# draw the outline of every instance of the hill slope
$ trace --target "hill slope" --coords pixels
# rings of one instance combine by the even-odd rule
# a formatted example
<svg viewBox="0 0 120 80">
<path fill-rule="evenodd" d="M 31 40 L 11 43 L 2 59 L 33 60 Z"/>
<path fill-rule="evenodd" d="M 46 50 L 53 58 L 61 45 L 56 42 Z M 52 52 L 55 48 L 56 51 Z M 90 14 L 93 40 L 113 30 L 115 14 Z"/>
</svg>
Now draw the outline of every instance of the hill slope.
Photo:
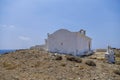
<svg viewBox="0 0 120 80">
<path fill-rule="evenodd" d="M 109 64 L 104 61 L 105 60 L 100 60 L 92 59 L 88 57 L 81 58 L 65 55 L 60 55 L 46 52 L 46 51 L 35 50 L 31 50 L 27 49 L 29 50 L 17 50 L 16 52 L 8 53 L 10 54 L 5 54 L 0 56 L 0 80 L 119 80 L 120 78 L 119 72 L 118 74 L 115 74 L 115 70 L 119 68 L 120 68 L 120 65 L 113 64 Z M 91 61 L 95 64 L 91 65 L 92 63 L 88 61 Z M 88 64 L 87 63 L 87 62 L 91 64 L 90 65 Z"/>
</svg>

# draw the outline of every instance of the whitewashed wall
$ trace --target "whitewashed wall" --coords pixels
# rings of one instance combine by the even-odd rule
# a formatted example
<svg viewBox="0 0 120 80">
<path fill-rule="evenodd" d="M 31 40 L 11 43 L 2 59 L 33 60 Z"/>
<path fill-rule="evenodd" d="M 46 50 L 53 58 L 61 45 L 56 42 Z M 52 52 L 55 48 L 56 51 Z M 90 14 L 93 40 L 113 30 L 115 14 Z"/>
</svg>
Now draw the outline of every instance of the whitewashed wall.
<svg viewBox="0 0 120 80">
<path fill-rule="evenodd" d="M 77 54 L 79 55 L 79 54 L 83 55 L 83 53 L 89 51 L 91 47 L 91 39 L 88 37 L 82 34 L 81 35 L 78 31 L 77 36 L 77 50 L 78 50 Z"/>
<path fill-rule="evenodd" d="M 48 35 L 48 39 L 46 41 L 46 46 L 48 51 L 53 52 L 64 53 L 76 55 L 82 55 L 83 53 L 84 52 L 89 50 L 89 46 L 88 45 L 91 40 L 91 39 L 82 34 L 79 33 L 81 32 L 71 32 L 67 30 L 63 29 L 61 29 L 57 31 L 52 34 Z"/>
</svg>

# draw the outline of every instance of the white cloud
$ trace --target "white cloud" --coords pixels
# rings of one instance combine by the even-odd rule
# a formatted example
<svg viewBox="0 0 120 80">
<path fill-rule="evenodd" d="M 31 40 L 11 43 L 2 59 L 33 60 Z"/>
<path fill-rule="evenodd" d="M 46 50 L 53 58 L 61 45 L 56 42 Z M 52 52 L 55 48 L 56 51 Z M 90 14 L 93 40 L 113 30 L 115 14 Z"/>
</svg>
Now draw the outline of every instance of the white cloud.
<svg viewBox="0 0 120 80">
<path fill-rule="evenodd" d="M 0 25 L 1 28 L 7 28 L 7 25 Z"/>
<path fill-rule="evenodd" d="M 31 39 L 29 37 L 23 36 L 22 36 L 17 37 L 21 40 L 25 41 L 29 41 Z"/>
<path fill-rule="evenodd" d="M 10 29 L 12 29 L 16 27 L 13 25 L 0 25 L 1 28 Z"/>
</svg>

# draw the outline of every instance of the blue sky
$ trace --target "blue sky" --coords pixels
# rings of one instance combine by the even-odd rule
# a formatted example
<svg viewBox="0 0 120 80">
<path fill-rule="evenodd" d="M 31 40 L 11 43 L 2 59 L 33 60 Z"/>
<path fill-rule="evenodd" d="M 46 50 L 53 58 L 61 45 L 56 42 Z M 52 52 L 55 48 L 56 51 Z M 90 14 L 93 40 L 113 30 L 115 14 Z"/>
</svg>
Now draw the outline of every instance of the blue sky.
<svg viewBox="0 0 120 80">
<path fill-rule="evenodd" d="M 0 0 L 0 49 L 11 49 L 28 48 L 31 46 L 35 45 L 44 44 L 44 40 L 47 36 L 47 33 L 52 33 L 57 30 L 62 28 L 67 29 L 71 31 L 79 31 L 80 29 L 84 29 L 87 31 L 87 35 L 91 37 L 92 39 L 92 47 L 93 49 L 98 48 L 106 48 L 108 44 L 109 45 L 112 45 L 110 46 L 120 48 L 120 0 Z"/>
</svg>

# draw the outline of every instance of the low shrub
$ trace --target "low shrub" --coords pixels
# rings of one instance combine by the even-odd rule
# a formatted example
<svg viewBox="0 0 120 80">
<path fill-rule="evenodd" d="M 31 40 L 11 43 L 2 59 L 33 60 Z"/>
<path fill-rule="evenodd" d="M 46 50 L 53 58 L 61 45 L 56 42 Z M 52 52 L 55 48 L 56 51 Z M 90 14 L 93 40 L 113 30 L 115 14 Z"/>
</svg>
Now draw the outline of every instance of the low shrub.
<svg viewBox="0 0 120 80">
<path fill-rule="evenodd" d="M 54 60 L 62 60 L 62 56 L 60 55 L 55 55 L 51 58 Z"/>
<path fill-rule="evenodd" d="M 56 56 L 56 60 L 62 60 L 62 56 Z"/>
<path fill-rule="evenodd" d="M 66 56 L 66 59 L 69 61 L 73 61 L 79 63 L 83 62 L 82 61 L 82 59 L 78 57 L 72 56 Z"/>
<path fill-rule="evenodd" d="M 120 69 L 115 70 L 113 71 L 115 74 L 120 75 Z"/>
<path fill-rule="evenodd" d="M 84 63 L 90 66 L 96 66 L 96 63 L 94 61 L 88 60 Z"/>
<path fill-rule="evenodd" d="M 61 63 L 61 66 L 65 67 L 66 65 L 66 63 Z"/>
</svg>

